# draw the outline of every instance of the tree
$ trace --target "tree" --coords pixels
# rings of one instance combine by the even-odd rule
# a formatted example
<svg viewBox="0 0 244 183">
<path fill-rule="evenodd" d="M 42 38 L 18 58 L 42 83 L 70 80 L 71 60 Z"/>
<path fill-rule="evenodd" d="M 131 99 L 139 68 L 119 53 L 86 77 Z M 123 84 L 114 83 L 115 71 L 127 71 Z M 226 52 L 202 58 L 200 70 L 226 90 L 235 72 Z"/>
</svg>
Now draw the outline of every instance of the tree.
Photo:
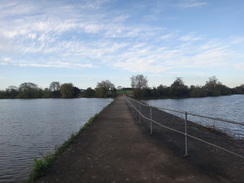
<svg viewBox="0 0 244 183">
<path fill-rule="evenodd" d="M 26 82 L 24 83 L 23 83 L 20 85 L 18 91 L 19 89 L 19 93 L 17 97 L 20 98 L 41 98 L 42 96 L 42 91 L 37 87 L 39 86 L 35 84 L 30 82 Z"/>
<path fill-rule="evenodd" d="M 113 90 L 115 87 L 115 85 L 108 80 L 104 80 L 106 81 L 102 81 L 99 83 L 98 81 L 97 86 L 98 87 L 104 87 L 108 90 Z"/>
<path fill-rule="evenodd" d="M 98 87 L 96 87 L 95 89 L 96 93 L 96 96 L 100 98 L 104 98 L 108 96 L 108 89 L 102 86 Z"/>
<path fill-rule="evenodd" d="M 18 88 L 15 86 L 10 86 L 6 89 L 5 94 L 6 92 L 6 97 L 9 98 L 13 98 L 11 99 L 16 98 L 16 96 L 17 96 L 19 92 L 18 93 Z"/>
<path fill-rule="evenodd" d="M 169 97 L 169 92 L 170 88 L 161 84 L 161 86 L 160 84 L 157 88 L 157 96 L 160 97 Z"/>
<path fill-rule="evenodd" d="M 60 90 L 60 83 L 58 82 L 52 82 L 49 87 L 49 90 L 52 91 L 56 91 Z"/>
<path fill-rule="evenodd" d="M 79 97 L 81 93 L 81 90 L 79 88 L 75 87 L 73 87 L 73 97 Z"/>
<path fill-rule="evenodd" d="M 38 89 L 38 85 L 35 84 L 30 82 L 24 82 L 26 83 L 22 83 L 19 87 L 19 90 L 20 92 L 31 89 L 36 90 Z"/>
<path fill-rule="evenodd" d="M 133 76 L 129 79 L 131 79 L 131 84 L 132 88 L 141 89 L 146 88 L 148 87 L 147 83 L 148 85 L 148 81 L 147 79 L 144 75 L 140 74 L 139 75 Z"/>
<path fill-rule="evenodd" d="M 232 94 L 232 90 L 228 87 L 222 84 L 223 85 L 219 85 L 218 87 L 220 91 L 221 95 L 231 95 Z"/>
<path fill-rule="evenodd" d="M 244 84 L 241 85 L 234 88 L 233 89 L 233 93 L 236 94 L 244 94 Z"/>
<path fill-rule="evenodd" d="M 136 98 L 140 99 L 148 95 L 148 91 L 146 90 L 148 87 L 147 82 L 148 84 L 148 82 L 147 78 L 143 75 L 141 74 L 137 74 L 139 75 L 133 76 L 129 79 L 131 79 L 131 85 L 133 89 L 133 93 L 135 97 Z"/>
<path fill-rule="evenodd" d="M 213 76 L 208 79 L 210 80 L 206 82 L 205 86 L 204 86 L 207 92 L 208 97 L 209 96 L 213 96 L 228 95 L 232 94 L 232 93 L 231 89 L 224 85 L 220 82 L 218 80 L 215 76 Z"/>
<path fill-rule="evenodd" d="M 196 98 L 199 97 L 206 97 L 207 96 L 206 91 L 203 87 L 199 86 L 197 86 L 191 85 L 190 90 L 190 97 Z"/>
<path fill-rule="evenodd" d="M 110 92 L 110 97 L 116 97 L 117 95 L 117 89 L 114 87 Z"/>
<path fill-rule="evenodd" d="M 115 91 L 115 95 L 116 93 L 115 85 L 108 80 L 103 81 L 99 82 L 98 81 L 96 88 L 95 87 L 96 95 L 97 97 L 104 98 L 109 96 L 109 92 L 110 92 L 110 96 L 113 96 Z"/>
<path fill-rule="evenodd" d="M 71 83 L 66 83 L 62 84 L 60 88 L 61 96 L 63 98 L 72 98 L 73 96 L 73 90 L 74 92 L 73 88 L 73 84 Z"/>
<path fill-rule="evenodd" d="M 53 99 L 54 98 L 59 98 L 61 96 L 60 89 L 60 83 L 58 82 L 52 82 L 49 87 L 50 92 L 51 91 Z"/>
<path fill-rule="evenodd" d="M 219 86 L 223 84 L 217 80 L 219 79 L 216 78 L 216 76 L 212 76 L 212 78 L 211 76 L 207 82 L 206 82 L 205 86 L 204 86 L 207 92 L 207 95 L 210 96 L 217 96 L 221 95 L 221 92 Z"/>
<path fill-rule="evenodd" d="M 42 92 L 42 97 L 45 98 L 51 98 L 52 96 L 52 95 L 51 91 L 47 88 L 45 88 Z"/>
<path fill-rule="evenodd" d="M 189 91 L 187 86 L 184 83 L 182 78 L 181 77 L 177 77 L 175 81 L 174 81 L 172 85 L 171 83 L 171 96 L 174 97 L 187 97 L 189 95 Z"/>
<path fill-rule="evenodd" d="M 95 97 L 95 90 L 90 87 L 86 89 L 85 93 L 85 97 Z"/>
<path fill-rule="evenodd" d="M 217 88 L 217 85 L 221 84 L 216 77 L 217 76 L 212 76 L 212 78 L 211 76 L 207 82 L 206 81 L 205 87 L 209 89 L 213 90 Z"/>
<path fill-rule="evenodd" d="M 5 99 L 6 98 L 5 91 L 1 90 L 0 91 L 0 99 Z"/>
</svg>

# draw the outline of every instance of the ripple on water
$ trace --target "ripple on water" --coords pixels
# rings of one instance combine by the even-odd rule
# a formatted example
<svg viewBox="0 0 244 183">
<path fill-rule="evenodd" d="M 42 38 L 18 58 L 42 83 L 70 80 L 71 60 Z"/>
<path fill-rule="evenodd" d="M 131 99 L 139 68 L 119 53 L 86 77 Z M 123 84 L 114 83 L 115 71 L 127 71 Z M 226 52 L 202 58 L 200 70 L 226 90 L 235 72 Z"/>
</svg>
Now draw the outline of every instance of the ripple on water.
<svg viewBox="0 0 244 183">
<path fill-rule="evenodd" d="M 0 110 L 0 168 L 0 183 L 20 182 L 20 181 L 27 177 L 31 170 L 34 162 L 34 158 L 40 158 L 48 152 L 53 152 L 55 146 L 63 143 L 69 137 L 72 132 L 76 132 L 93 116 L 101 110 L 113 100 L 111 99 L 83 99 L 51 99 L 17 100 L 0 100 L 1 107 Z"/>
</svg>

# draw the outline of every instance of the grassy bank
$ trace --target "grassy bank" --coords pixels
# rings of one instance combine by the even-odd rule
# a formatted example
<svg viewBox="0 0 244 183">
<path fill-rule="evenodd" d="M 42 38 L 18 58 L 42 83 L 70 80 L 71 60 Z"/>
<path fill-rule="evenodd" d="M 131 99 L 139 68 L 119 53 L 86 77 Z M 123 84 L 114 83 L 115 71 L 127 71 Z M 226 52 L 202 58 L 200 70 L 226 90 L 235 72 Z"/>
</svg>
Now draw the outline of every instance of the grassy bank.
<svg viewBox="0 0 244 183">
<path fill-rule="evenodd" d="M 86 124 L 76 133 L 72 133 L 68 139 L 68 140 L 63 143 L 62 145 L 55 147 L 55 149 L 54 153 L 48 153 L 41 159 L 36 159 L 35 157 L 34 162 L 33 169 L 30 174 L 28 179 L 23 181 L 23 183 L 31 183 L 46 175 L 59 155 L 72 144 L 77 137 L 82 133 L 96 120 L 100 113 L 101 113 L 110 105 L 111 105 L 112 102 L 107 106 L 99 113 L 90 118 Z"/>
</svg>

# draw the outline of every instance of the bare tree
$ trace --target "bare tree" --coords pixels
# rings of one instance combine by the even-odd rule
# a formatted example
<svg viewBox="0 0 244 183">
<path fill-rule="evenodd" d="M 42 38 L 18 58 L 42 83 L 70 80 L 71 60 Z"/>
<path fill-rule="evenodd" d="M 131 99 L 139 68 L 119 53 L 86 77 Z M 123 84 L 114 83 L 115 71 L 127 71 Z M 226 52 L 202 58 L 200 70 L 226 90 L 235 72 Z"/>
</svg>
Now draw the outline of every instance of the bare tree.
<svg viewBox="0 0 244 183">
<path fill-rule="evenodd" d="M 144 75 L 140 74 L 139 75 L 133 76 L 129 79 L 131 79 L 131 84 L 132 88 L 136 89 L 140 89 L 147 88 L 148 86 L 148 81 L 146 77 Z"/>
<path fill-rule="evenodd" d="M 206 82 L 205 87 L 210 90 L 215 90 L 216 89 L 218 85 L 222 85 L 222 83 L 218 81 L 219 80 L 215 77 L 217 76 L 213 76 L 208 79 L 210 80 Z"/>
<path fill-rule="evenodd" d="M 60 90 L 60 83 L 58 82 L 52 82 L 49 87 L 50 92 L 51 91 L 55 91 Z"/>
</svg>

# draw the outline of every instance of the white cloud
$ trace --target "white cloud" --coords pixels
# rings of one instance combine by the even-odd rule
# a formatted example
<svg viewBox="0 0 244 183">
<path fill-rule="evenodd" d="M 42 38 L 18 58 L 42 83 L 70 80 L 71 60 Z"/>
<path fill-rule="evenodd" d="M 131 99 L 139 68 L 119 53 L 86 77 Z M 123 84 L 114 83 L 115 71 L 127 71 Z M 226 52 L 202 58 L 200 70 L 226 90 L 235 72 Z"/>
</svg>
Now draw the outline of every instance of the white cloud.
<svg viewBox="0 0 244 183">
<path fill-rule="evenodd" d="M 244 44 L 244 37 L 239 36 L 235 36 L 230 38 L 230 43 L 233 44 Z"/>
<path fill-rule="evenodd" d="M 128 71 L 133 72 L 138 72 L 142 73 L 145 72 L 149 72 L 156 73 L 163 72 L 168 69 L 167 68 L 167 67 L 162 66 L 157 64 L 154 64 L 155 61 L 154 60 L 150 60 L 134 57 L 136 58 L 129 58 L 125 61 L 121 61 L 115 62 L 112 66 Z"/>
<path fill-rule="evenodd" d="M 61 61 L 51 61 L 43 63 L 42 62 L 38 63 L 32 63 L 31 61 L 21 60 L 13 60 L 11 61 L 11 65 L 13 65 L 23 67 L 35 67 L 52 68 L 72 68 L 79 69 L 88 68 L 92 68 L 97 67 L 87 63 L 83 63 L 85 64 L 80 63 L 76 63 Z"/>
<path fill-rule="evenodd" d="M 196 36 L 195 34 L 191 33 L 192 34 L 185 35 L 180 37 L 179 40 L 184 41 L 188 41 L 186 42 L 191 41 L 198 41 L 203 39 L 202 36 Z"/>
<path fill-rule="evenodd" d="M 77 7 L 57 2 L 34 3 L 29 0 L 25 8 L 19 10 L 19 2 L 17 2 L 10 4 L 7 3 L 3 6 L 11 12 L 2 9 L 0 17 L 4 17 L 0 21 L 1 25 L 0 32 L 0 40 L 4 40 L 4 44 L 0 43 L 0 52 L 11 48 L 10 54 L 16 57 L 11 60 L 6 60 L 2 63 L 13 65 L 37 67 L 89 68 L 102 65 L 132 72 L 148 72 L 152 73 L 173 72 L 173 68 L 187 68 L 192 67 L 199 68 L 213 66 L 215 67 L 229 65 L 231 57 L 240 60 L 240 55 L 232 53 L 231 45 L 238 45 L 244 42 L 242 37 L 234 37 L 230 40 L 207 39 L 207 36 L 196 33 L 178 32 L 165 29 L 164 27 L 137 23 L 125 24 L 132 17 L 126 13 L 118 14 L 113 11 L 107 12 L 99 9 L 109 1 L 87 1 Z M 185 0 L 177 3 L 177 7 L 186 8 L 200 7 L 208 4 L 204 1 L 192 0 Z M 18 54 L 23 57 L 28 56 L 19 61 Z M 17 17 L 9 21 L 10 16 Z M 47 8 L 39 9 L 44 6 Z"/>
<path fill-rule="evenodd" d="M 169 34 L 167 34 L 160 37 L 159 39 L 163 40 L 172 38 L 176 35 L 171 33 Z"/>
<path fill-rule="evenodd" d="M 0 65 L 9 65 L 13 63 L 11 62 L 13 62 L 11 57 L 1 57 L 0 60 Z"/>
<path fill-rule="evenodd" d="M 208 4 L 206 1 L 198 0 L 184 0 L 179 3 L 175 5 L 175 6 L 186 9 L 189 8 L 193 8 L 205 6 Z"/>
<path fill-rule="evenodd" d="M 31 33 L 27 35 L 29 36 L 28 37 L 31 39 L 36 39 L 37 35 L 35 33 Z"/>
<path fill-rule="evenodd" d="M 23 3 L 19 1 L 13 1 L 3 0 L 2 2 L 1 0 L 0 13 L 1 11 L 0 17 L 3 18 L 16 17 L 30 14 L 34 12 L 35 12 L 36 8 L 35 8 L 34 4 L 31 3 L 27 1 L 24 2 L 26 3 Z"/>
</svg>

